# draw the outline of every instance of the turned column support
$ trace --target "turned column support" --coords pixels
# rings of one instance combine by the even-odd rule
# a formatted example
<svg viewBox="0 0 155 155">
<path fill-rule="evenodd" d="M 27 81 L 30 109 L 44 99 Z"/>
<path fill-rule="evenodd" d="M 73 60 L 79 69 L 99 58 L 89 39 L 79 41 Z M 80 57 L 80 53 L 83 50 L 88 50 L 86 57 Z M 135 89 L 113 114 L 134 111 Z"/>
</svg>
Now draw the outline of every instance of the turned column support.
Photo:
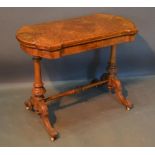
<svg viewBox="0 0 155 155">
<path fill-rule="evenodd" d="M 122 85 L 120 81 L 117 77 L 117 70 L 116 55 L 116 45 L 112 45 L 111 48 L 109 62 L 107 68 L 107 73 L 105 78 L 109 81 L 107 83 L 108 87 L 108 88 L 111 92 L 111 90 L 115 90 L 114 91 L 119 101 L 125 106 L 127 110 L 130 110 L 133 106 L 126 98 L 123 94 L 122 91 L 123 91 L 122 89 Z"/>
<path fill-rule="evenodd" d="M 117 71 L 116 56 L 116 45 L 112 45 L 111 47 L 110 56 L 107 68 L 107 72 L 108 82 L 108 88 L 110 91 L 113 87 L 112 80 L 117 78 Z"/>
<path fill-rule="evenodd" d="M 39 114 L 46 129 L 51 138 L 52 142 L 53 141 L 57 138 L 58 134 L 56 130 L 52 127 L 49 119 L 48 108 L 45 99 L 44 95 L 46 91 L 43 85 L 41 71 L 41 58 L 39 57 L 33 57 L 34 69 L 34 80 L 32 92 L 32 96 L 29 100 L 25 102 L 26 108 L 26 109 L 31 110 Z"/>
<path fill-rule="evenodd" d="M 46 91 L 43 85 L 41 71 L 41 58 L 39 57 L 33 57 L 34 69 L 34 82 L 33 86 L 32 93 L 34 97 L 44 98 L 44 95 Z"/>
<path fill-rule="evenodd" d="M 112 45 L 114 46 L 111 46 L 110 57 L 107 69 L 109 76 L 109 78 L 113 78 L 116 77 L 117 73 L 117 69 L 116 58 L 116 45 Z"/>
</svg>

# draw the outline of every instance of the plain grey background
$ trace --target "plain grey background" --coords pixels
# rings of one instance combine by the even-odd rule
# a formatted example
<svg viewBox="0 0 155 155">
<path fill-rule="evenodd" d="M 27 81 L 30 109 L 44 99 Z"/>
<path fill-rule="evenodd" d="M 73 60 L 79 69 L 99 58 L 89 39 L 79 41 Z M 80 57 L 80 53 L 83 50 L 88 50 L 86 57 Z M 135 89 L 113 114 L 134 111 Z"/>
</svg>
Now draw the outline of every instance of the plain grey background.
<svg viewBox="0 0 155 155">
<path fill-rule="evenodd" d="M 15 37 L 16 30 L 22 26 L 28 24 L 30 24 L 53 20 L 59 20 L 84 15 L 95 13 L 109 13 L 126 17 L 131 19 L 135 23 L 138 28 L 139 32 L 135 41 L 135 42 L 124 44 L 119 45 L 118 48 L 117 58 L 119 70 L 119 77 L 129 77 L 149 75 L 155 75 L 155 36 L 154 32 L 155 24 L 155 8 L 106 8 L 0 8 L 0 73 L 0 83 L 30 82 L 33 80 L 33 69 L 31 57 L 26 54 L 20 49 Z M 98 49 L 94 51 L 82 53 L 77 55 L 69 56 L 56 60 L 43 60 L 42 66 L 43 70 L 44 80 L 48 79 L 51 81 L 59 81 L 72 80 L 87 79 L 91 79 L 95 77 L 99 77 L 105 70 L 106 65 L 109 52 L 109 48 L 105 48 L 103 49 Z"/>
</svg>

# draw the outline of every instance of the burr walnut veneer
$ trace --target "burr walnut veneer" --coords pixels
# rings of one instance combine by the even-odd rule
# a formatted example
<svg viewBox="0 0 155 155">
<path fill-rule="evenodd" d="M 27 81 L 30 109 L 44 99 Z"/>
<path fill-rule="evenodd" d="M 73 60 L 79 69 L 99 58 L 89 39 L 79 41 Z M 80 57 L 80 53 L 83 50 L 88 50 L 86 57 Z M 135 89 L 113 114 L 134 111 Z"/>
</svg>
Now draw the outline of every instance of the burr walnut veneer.
<svg viewBox="0 0 155 155">
<path fill-rule="evenodd" d="M 115 93 L 119 101 L 125 106 L 127 110 L 131 109 L 133 107 L 131 103 L 123 96 L 122 92 L 121 81 L 117 78 L 116 55 L 116 45 L 125 42 L 129 42 L 134 40 L 137 30 L 134 24 L 129 20 L 122 17 L 108 14 L 95 14 L 86 16 L 70 19 L 69 20 L 55 21 L 32 25 L 24 26 L 17 31 L 16 37 L 20 44 L 20 47 L 28 54 L 33 57 L 34 67 L 34 82 L 32 92 L 32 96 L 25 103 L 27 109 L 34 111 L 39 114 L 52 140 L 53 140 L 57 137 L 58 133 L 52 126 L 49 120 L 48 115 L 48 101 L 55 100 L 67 95 L 75 94 L 93 87 L 102 85 L 106 84 L 109 90 L 113 90 Z M 86 85 L 51 96 L 47 97 L 44 96 L 46 90 L 43 85 L 41 73 L 41 58 L 53 59 L 57 59 L 68 55 L 77 54 L 81 52 L 85 52 L 89 50 L 104 47 L 108 47 L 106 46 L 111 46 L 110 56 L 109 61 L 107 68 L 107 72 L 102 75 L 100 79 L 94 80 L 90 83 Z"/>
</svg>

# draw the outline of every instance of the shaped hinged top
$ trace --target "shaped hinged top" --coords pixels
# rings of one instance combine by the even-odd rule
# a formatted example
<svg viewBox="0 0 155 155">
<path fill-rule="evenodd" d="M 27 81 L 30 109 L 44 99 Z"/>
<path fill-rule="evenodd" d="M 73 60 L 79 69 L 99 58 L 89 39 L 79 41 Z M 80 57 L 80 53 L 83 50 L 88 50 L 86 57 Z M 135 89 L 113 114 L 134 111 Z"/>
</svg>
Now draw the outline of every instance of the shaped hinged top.
<svg viewBox="0 0 155 155">
<path fill-rule="evenodd" d="M 134 24 L 129 20 L 119 16 L 116 16 L 108 14 L 92 14 L 94 15 L 85 16 L 66 20 L 56 21 L 32 25 L 25 26 L 21 28 L 17 31 L 16 36 L 17 40 L 24 46 L 41 50 L 53 51 L 80 44 L 83 44 L 99 40 L 103 40 L 116 37 L 132 35 L 136 34 L 137 30 Z"/>
</svg>

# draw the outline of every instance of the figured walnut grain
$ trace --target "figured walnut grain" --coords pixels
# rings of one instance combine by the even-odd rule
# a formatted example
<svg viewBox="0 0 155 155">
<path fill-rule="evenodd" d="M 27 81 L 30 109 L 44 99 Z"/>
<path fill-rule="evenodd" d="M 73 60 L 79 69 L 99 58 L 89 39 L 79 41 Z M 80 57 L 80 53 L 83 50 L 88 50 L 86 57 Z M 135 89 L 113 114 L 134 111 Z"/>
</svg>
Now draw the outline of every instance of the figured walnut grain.
<svg viewBox="0 0 155 155">
<path fill-rule="evenodd" d="M 55 21 L 44 23 L 26 26 L 20 28 L 17 32 L 16 37 L 20 43 L 22 48 L 31 55 L 40 56 L 48 58 L 58 58 L 67 55 L 76 53 L 87 50 L 101 47 L 105 47 L 106 44 L 111 45 L 133 40 L 133 38 L 137 32 L 135 25 L 129 20 L 122 17 L 108 14 L 94 14 L 92 15 L 60 21 Z M 55 52 L 52 54 L 50 53 Z M 44 54 L 42 54 L 45 53 L 45 57 Z M 121 37 L 121 42 L 120 40 Z M 34 51 L 35 48 L 35 53 Z"/>
</svg>

